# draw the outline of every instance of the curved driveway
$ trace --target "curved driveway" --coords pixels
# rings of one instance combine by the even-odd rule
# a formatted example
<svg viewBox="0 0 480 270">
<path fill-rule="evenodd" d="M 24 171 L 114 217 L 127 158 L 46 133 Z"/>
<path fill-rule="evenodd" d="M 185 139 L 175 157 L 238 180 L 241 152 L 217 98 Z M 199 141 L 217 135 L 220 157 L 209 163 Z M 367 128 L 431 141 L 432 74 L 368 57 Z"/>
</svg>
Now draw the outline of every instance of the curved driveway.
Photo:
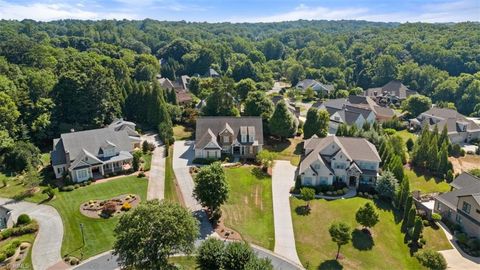
<svg viewBox="0 0 480 270">
<path fill-rule="evenodd" d="M 39 223 L 39 231 L 32 249 L 32 262 L 34 269 L 45 270 L 62 261 L 61 254 L 61 248 L 64 230 L 61 218 L 56 209 L 50 206 L 21 201 L 17 201 L 10 199 L 0 198 L 0 205 L 12 210 L 12 217 L 15 221 L 19 215 L 24 213 L 27 214 Z"/>
</svg>

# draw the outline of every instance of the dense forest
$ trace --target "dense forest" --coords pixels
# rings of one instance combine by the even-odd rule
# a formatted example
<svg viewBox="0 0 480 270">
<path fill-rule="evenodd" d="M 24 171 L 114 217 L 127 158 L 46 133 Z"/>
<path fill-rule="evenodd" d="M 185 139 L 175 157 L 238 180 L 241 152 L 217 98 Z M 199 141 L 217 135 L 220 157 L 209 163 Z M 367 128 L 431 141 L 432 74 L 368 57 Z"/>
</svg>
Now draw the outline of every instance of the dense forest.
<svg viewBox="0 0 480 270">
<path fill-rule="evenodd" d="M 223 76 L 223 80 L 205 81 L 194 87 L 196 96 L 226 101 L 220 95 L 234 96 L 244 101 L 247 94 L 239 89 L 269 90 L 275 80 L 286 80 L 294 84 L 301 79 L 310 78 L 335 84 L 337 91 L 380 86 L 393 79 L 399 79 L 406 85 L 437 102 L 449 102 L 465 115 L 480 115 L 480 23 L 439 24 L 416 24 L 377 23 L 358 21 L 305 21 L 253 24 L 165 22 L 150 20 L 137 21 L 117 20 L 90 21 L 68 20 L 46 22 L 1 20 L 0 25 L 0 155 L 14 151 L 16 141 L 29 141 L 40 147 L 49 147 L 54 136 L 72 129 L 79 130 L 99 127 L 120 116 L 136 121 L 142 126 L 158 128 L 168 135 L 171 124 L 184 110 L 176 106 L 167 93 L 156 81 L 156 75 L 175 79 L 181 75 L 204 74 L 211 66 Z M 233 106 L 227 102 L 228 107 L 212 110 L 211 114 L 232 110 Z"/>
</svg>

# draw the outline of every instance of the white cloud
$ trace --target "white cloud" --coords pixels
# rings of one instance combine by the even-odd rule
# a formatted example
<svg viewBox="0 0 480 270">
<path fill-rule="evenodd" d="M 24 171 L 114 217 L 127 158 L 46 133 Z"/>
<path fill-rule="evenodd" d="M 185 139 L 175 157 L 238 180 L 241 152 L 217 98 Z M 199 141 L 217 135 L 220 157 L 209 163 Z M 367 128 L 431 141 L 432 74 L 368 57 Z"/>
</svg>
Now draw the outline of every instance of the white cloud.
<svg viewBox="0 0 480 270">
<path fill-rule="evenodd" d="M 291 21 L 303 19 L 304 20 L 363 20 L 389 22 L 451 22 L 474 21 L 480 21 L 480 0 L 451 0 L 443 3 L 419 5 L 413 12 L 386 12 L 382 13 L 370 8 L 365 7 L 347 8 L 331 8 L 320 6 L 314 6 L 310 7 L 302 4 L 291 11 L 272 15 L 246 18 L 235 17 L 230 21 L 239 22 L 270 22 Z"/>
<path fill-rule="evenodd" d="M 135 19 L 136 15 L 126 12 L 95 12 L 87 10 L 81 5 L 74 5 L 62 3 L 57 4 L 43 3 L 19 4 L 0 1 L 0 19 L 32 19 L 40 21 L 48 21 L 62 19 L 90 19 L 94 20 L 99 19 Z"/>
</svg>

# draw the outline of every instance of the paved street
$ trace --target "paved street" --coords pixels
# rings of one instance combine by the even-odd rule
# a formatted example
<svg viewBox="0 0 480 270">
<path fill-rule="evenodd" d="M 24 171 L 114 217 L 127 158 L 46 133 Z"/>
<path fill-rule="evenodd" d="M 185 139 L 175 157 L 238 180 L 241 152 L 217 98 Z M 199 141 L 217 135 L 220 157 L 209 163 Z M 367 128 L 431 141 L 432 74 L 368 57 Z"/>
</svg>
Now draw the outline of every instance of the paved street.
<svg viewBox="0 0 480 270">
<path fill-rule="evenodd" d="M 295 241 L 289 200 L 290 194 L 289 195 L 290 189 L 294 184 L 294 179 L 296 167 L 292 166 L 289 161 L 276 160 L 273 168 L 272 185 L 272 191 L 274 214 L 275 240 L 275 246 L 274 251 L 296 263 L 301 264 L 296 251 Z"/>
<path fill-rule="evenodd" d="M 63 224 L 60 216 L 56 210 L 51 206 L 31 203 L 22 201 L 15 201 L 8 199 L 0 198 L 0 204 L 12 210 L 12 217 L 15 222 L 19 215 L 25 213 L 39 222 L 39 231 L 32 249 L 32 263 L 35 270 L 44 270 L 62 261 L 61 254 L 61 247 L 63 236 Z"/>
</svg>

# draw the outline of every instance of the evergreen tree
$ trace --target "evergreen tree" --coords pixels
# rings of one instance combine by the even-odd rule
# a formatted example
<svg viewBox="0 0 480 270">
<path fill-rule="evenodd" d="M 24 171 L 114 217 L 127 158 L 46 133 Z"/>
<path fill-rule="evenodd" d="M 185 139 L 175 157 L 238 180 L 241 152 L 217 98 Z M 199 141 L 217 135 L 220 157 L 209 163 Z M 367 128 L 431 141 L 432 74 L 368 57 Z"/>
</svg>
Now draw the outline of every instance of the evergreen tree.
<svg viewBox="0 0 480 270">
<path fill-rule="evenodd" d="M 412 208 L 413 200 L 412 196 L 409 194 L 408 194 L 405 201 L 404 208 L 404 213 L 403 218 L 404 222 L 406 222 L 408 221 L 408 217 L 410 209 Z"/>
<path fill-rule="evenodd" d="M 293 136 L 297 130 L 297 124 L 292 113 L 288 109 L 285 101 L 281 100 L 277 104 L 274 112 L 269 122 L 269 127 L 270 133 L 274 135 L 279 136 L 281 140 L 287 137 Z"/>
<path fill-rule="evenodd" d="M 423 229 L 423 225 L 422 220 L 420 217 L 416 217 L 415 220 L 412 236 L 412 240 L 413 242 L 417 242 L 419 240 L 420 236 L 422 233 Z"/>
<path fill-rule="evenodd" d="M 448 145 L 447 142 L 444 142 L 442 145 L 438 154 L 438 166 L 437 171 L 439 175 L 444 176 L 446 175 L 448 170 L 449 170 L 448 149 Z"/>
<path fill-rule="evenodd" d="M 403 221 L 406 222 L 406 228 L 410 228 L 414 226 L 415 219 L 416 215 L 416 211 L 415 207 L 412 207 L 408 212 L 407 219 Z"/>
<path fill-rule="evenodd" d="M 429 144 L 427 157 L 426 162 L 426 166 L 430 171 L 435 172 L 437 169 L 439 164 L 438 159 L 439 156 L 438 151 L 438 133 L 432 133 L 431 140 Z"/>
<path fill-rule="evenodd" d="M 316 134 L 318 137 L 324 137 L 328 134 L 329 120 L 329 113 L 325 110 L 319 110 L 313 107 L 308 110 L 307 114 L 306 121 L 303 128 L 304 132 L 304 138 L 307 139 Z"/>
<path fill-rule="evenodd" d="M 450 142 L 448 136 L 447 124 L 446 126 L 445 124 L 441 134 L 440 135 L 438 142 L 439 147 L 443 145 L 445 143 L 447 144 L 447 148 L 448 150 L 448 145 Z"/>
<path fill-rule="evenodd" d="M 398 155 L 394 155 L 394 156 L 390 161 L 388 168 L 388 170 L 392 172 L 394 175 L 396 179 L 403 179 L 404 175 L 403 165 L 399 156 Z"/>
</svg>

